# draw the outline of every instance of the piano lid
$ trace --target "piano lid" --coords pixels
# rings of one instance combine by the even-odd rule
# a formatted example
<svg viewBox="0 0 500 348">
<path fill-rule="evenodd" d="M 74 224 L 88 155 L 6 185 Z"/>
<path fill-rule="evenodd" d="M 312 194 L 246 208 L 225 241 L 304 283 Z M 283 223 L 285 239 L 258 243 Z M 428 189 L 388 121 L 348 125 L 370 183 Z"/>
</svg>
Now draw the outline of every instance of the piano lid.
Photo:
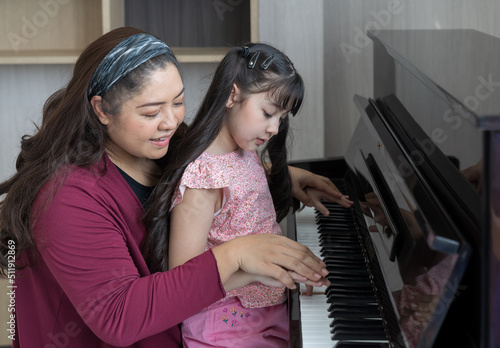
<svg viewBox="0 0 500 348">
<path fill-rule="evenodd" d="M 500 130 L 500 59 L 500 39 L 475 30 L 467 29 L 443 29 L 439 30 L 384 30 L 376 32 L 371 31 L 367 34 L 371 39 L 383 45 L 391 56 L 401 65 L 424 82 L 427 86 L 443 99 L 449 99 L 452 104 L 456 103 L 454 111 L 469 122 L 475 122 L 480 128 Z M 468 114 L 474 116 L 469 119 Z"/>
<path fill-rule="evenodd" d="M 362 116 L 344 157 L 352 174 L 352 185 L 361 210 L 385 280 L 393 308 L 384 307 L 385 315 L 390 318 L 393 309 L 402 333 L 391 339 L 395 347 L 423 348 L 432 346 L 454 299 L 449 297 L 457 292 L 471 255 L 471 247 L 463 234 L 464 224 L 457 216 L 465 217 L 463 209 L 450 210 L 449 203 L 436 193 L 432 184 L 433 178 L 426 175 L 425 164 L 414 161 L 415 156 L 408 156 L 408 150 L 397 136 L 398 128 L 393 130 L 383 111 L 375 101 L 356 96 L 355 101 Z M 411 118 L 410 114 L 400 114 L 398 118 Z"/>
</svg>

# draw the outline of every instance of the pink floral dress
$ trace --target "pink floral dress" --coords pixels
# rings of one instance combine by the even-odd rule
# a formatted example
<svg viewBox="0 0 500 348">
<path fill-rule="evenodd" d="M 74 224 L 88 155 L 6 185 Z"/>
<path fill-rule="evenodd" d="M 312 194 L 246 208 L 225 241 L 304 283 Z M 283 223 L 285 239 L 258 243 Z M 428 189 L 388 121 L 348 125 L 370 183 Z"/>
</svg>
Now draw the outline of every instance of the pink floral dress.
<svg viewBox="0 0 500 348">
<path fill-rule="evenodd" d="M 204 153 L 187 167 L 182 178 L 173 200 L 173 206 L 182 201 L 182 197 L 186 187 L 198 189 L 222 189 L 224 195 L 222 208 L 214 214 L 213 222 L 209 232 L 205 251 L 237 237 L 250 234 L 262 234 L 266 233 L 283 234 L 276 220 L 276 215 L 264 170 L 257 153 L 239 149 L 225 154 L 214 154 Z M 230 291 L 222 301 L 237 297 L 244 308 L 258 308 L 271 306 L 282 303 L 286 300 L 285 288 L 270 287 L 258 282 L 253 282 L 243 287 Z"/>
</svg>

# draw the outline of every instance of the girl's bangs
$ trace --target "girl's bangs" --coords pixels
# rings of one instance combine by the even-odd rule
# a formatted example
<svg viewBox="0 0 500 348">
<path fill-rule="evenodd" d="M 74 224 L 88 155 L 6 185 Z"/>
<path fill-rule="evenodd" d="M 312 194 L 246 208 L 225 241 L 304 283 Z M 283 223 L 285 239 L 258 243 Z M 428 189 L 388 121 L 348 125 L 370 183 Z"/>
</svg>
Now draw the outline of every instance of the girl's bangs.
<svg viewBox="0 0 500 348">
<path fill-rule="evenodd" d="M 303 100 L 304 94 L 304 88 L 303 84 L 302 79 L 298 79 L 295 75 L 293 79 L 287 79 L 282 81 L 270 89 L 272 91 L 271 96 L 274 103 L 284 110 L 288 110 L 294 117 L 300 109 Z"/>
</svg>

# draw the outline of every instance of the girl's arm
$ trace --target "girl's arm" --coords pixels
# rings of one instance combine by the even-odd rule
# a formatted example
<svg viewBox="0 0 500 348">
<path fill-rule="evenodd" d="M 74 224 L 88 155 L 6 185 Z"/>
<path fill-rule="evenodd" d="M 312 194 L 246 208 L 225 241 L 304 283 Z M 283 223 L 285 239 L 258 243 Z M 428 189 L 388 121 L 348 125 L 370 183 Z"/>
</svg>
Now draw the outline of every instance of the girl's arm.
<svg viewBox="0 0 500 348">
<path fill-rule="evenodd" d="M 328 281 L 323 277 L 328 273 L 324 268 L 324 263 L 311 252 L 308 248 L 285 237 L 269 234 L 238 237 L 211 250 L 216 258 L 221 281 L 226 292 L 254 281 L 258 281 L 271 286 L 286 286 L 290 288 L 295 288 L 295 282 L 301 282 L 315 286 L 328 285 Z M 182 202 L 173 208 L 171 214 L 169 250 L 169 269 L 183 264 L 194 257 L 204 252 L 209 230 L 213 220 L 213 215 L 220 207 L 220 190 L 194 189 L 187 188 L 184 194 Z"/>
<path fill-rule="evenodd" d="M 168 260 L 169 270 L 183 264 L 192 258 L 203 253 L 207 242 L 208 233 L 212 224 L 214 212 L 218 203 L 220 195 L 220 190 L 216 189 L 196 189 L 186 188 L 182 201 L 173 208 L 171 212 Z"/>
<path fill-rule="evenodd" d="M 172 209 L 171 214 L 169 249 L 169 268 L 171 269 L 183 264 L 192 258 L 203 253 L 205 250 L 209 230 L 213 221 L 214 212 L 219 210 L 221 206 L 221 190 L 217 189 L 198 189 L 186 188 L 183 196 L 183 200 Z M 234 268 L 234 273 L 227 276 L 221 276 L 223 285 L 225 290 L 229 291 L 243 286 L 254 281 L 260 281 L 267 282 L 275 286 L 283 286 L 280 282 L 272 278 L 251 274 Z M 225 263 L 231 263 L 230 260 Z"/>
</svg>

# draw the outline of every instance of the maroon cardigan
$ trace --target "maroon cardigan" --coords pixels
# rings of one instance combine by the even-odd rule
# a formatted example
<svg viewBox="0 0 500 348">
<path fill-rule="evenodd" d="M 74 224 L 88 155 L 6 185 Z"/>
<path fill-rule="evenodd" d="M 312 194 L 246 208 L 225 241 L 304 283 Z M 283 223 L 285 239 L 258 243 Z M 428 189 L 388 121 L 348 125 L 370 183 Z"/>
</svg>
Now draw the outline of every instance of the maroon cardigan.
<svg viewBox="0 0 500 348">
<path fill-rule="evenodd" d="M 36 200 L 33 210 L 38 216 L 34 228 L 37 258 L 25 255 L 33 266 L 15 273 L 15 334 L 14 347 L 28 348 L 55 347 L 87 348 L 110 347 L 182 347 L 178 323 L 226 295 L 221 283 L 213 253 L 209 251 L 170 271 L 151 275 L 140 252 L 140 246 L 145 236 L 145 228 L 140 219 L 143 209 L 138 199 L 108 157 L 104 156 L 108 171 L 101 176 L 81 168 L 72 168 L 68 178 L 49 202 L 42 198 L 49 190 L 50 185 L 46 184 Z"/>
</svg>

